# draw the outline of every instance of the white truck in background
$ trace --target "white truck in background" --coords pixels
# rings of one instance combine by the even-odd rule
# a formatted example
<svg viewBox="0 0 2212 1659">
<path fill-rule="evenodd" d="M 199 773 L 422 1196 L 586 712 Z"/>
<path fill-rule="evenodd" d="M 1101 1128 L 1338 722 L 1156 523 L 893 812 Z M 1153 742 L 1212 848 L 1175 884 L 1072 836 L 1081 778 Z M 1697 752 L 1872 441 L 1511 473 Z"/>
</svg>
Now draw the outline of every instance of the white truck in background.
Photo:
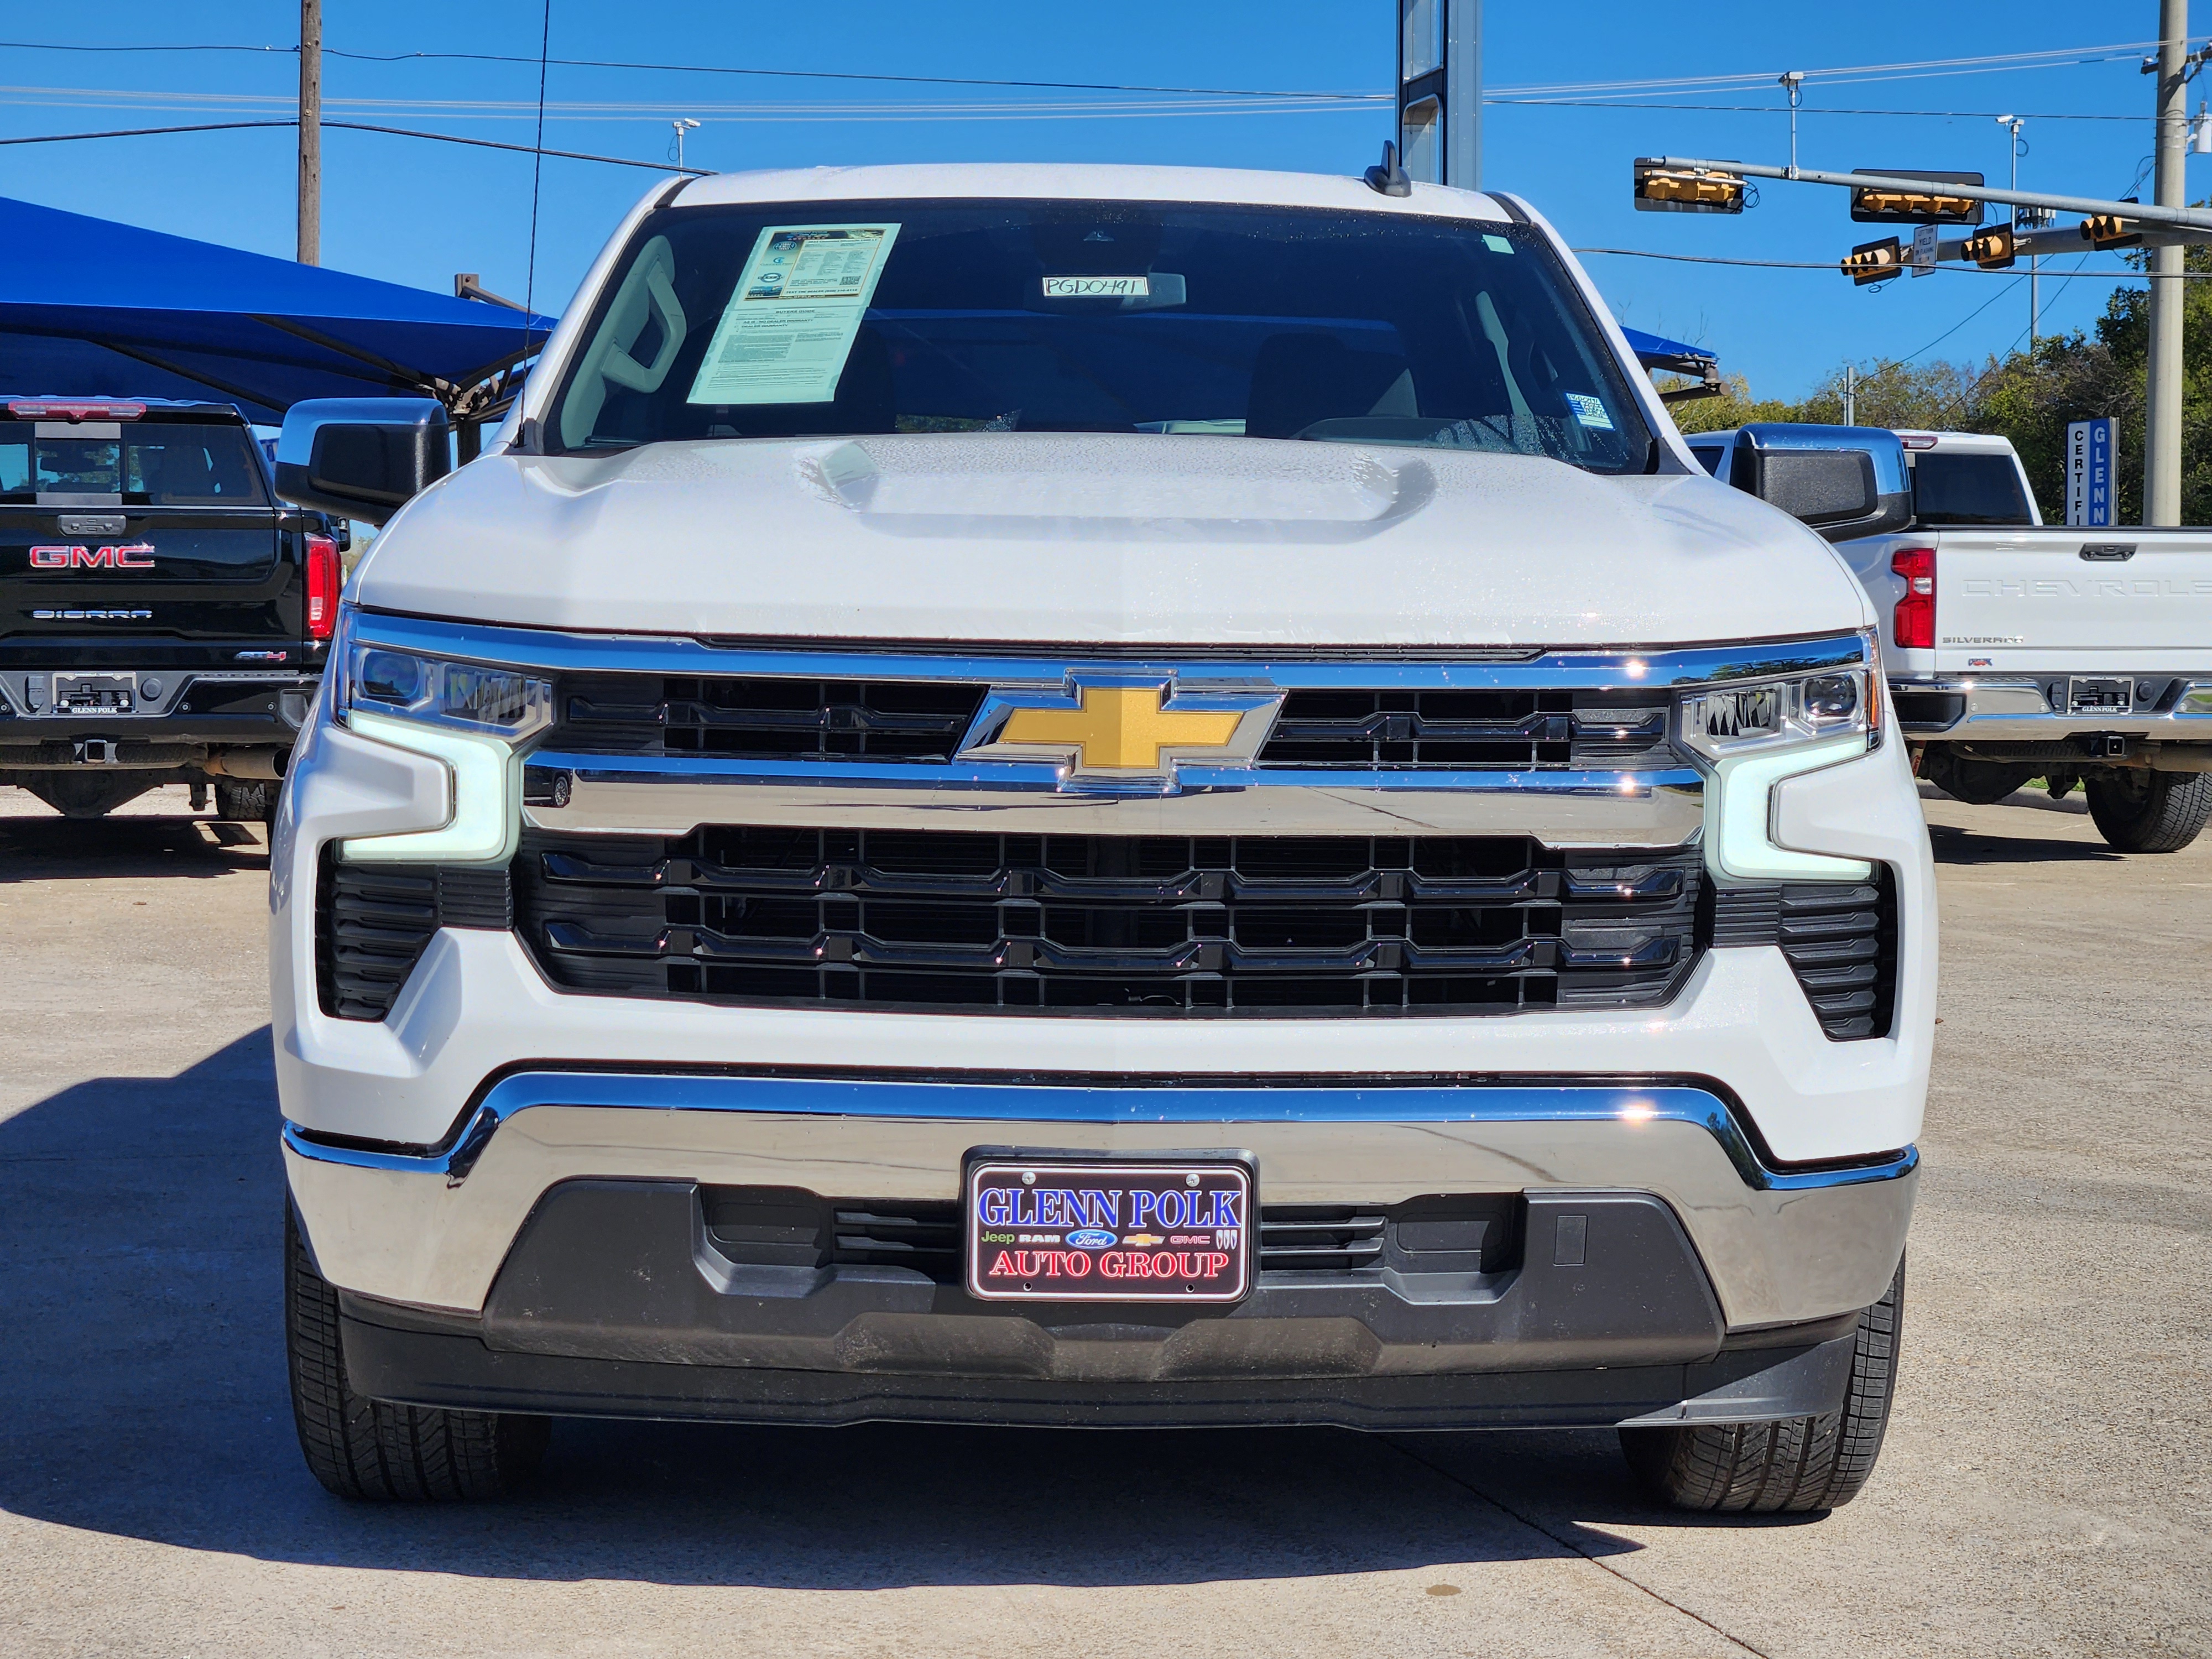
<svg viewBox="0 0 2212 1659">
<path fill-rule="evenodd" d="M 1994 803 L 2040 776 L 2057 798 L 2082 785 L 2093 820 L 2108 844 L 2125 852 L 2173 852 L 2191 844 L 2212 815 L 2212 529 L 2085 528 L 2044 525 L 2018 458 L 2002 437 L 1775 423 L 1690 437 L 1692 450 L 1715 476 L 1754 491 L 1775 454 L 1854 448 L 1863 452 L 1884 496 L 1894 498 L 1893 526 L 1832 538 L 1876 604 L 1888 687 L 1919 775 L 1962 802 Z"/>
</svg>

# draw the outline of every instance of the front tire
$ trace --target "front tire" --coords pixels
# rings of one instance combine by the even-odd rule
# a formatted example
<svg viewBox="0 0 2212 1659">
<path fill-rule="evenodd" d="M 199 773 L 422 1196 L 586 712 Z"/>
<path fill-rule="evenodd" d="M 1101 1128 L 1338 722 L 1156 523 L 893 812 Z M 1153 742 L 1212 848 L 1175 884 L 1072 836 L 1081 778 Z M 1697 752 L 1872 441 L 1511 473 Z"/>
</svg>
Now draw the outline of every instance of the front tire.
<svg viewBox="0 0 2212 1659">
<path fill-rule="evenodd" d="M 1901 1259 L 1887 1292 L 1859 1318 L 1850 1387 L 1839 1412 L 1771 1423 L 1620 1430 L 1622 1450 L 1632 1471 L 1646 1488 L 1674 1507 L 1708 1513 L 1823 1511 L 1851 1501 L 1869 1479 L 1884 1439 L 1896 1375 L 1900 1337 L 1905 1266 Z"/>
<path fill-rule="evenodd" d="M 2116 769 L 2087 780 L 2086 792 L 2090 815 L 2105 841 L 2118 850 L 2137 853 L 2171 853 L 2193 843 L 2212 815 L 2212 775 Z"/>
<path fill-rule="evenodd" d="M 291 1396 L 300 1443 L 310 1470 L 328 1492 L 358 1501 L 404 1502 L 478 1500 L 506 1497 L 534 1472 L 546 1448 L 550 1425 L 544 1418 L 417 1407 L 374 1401 L 353 1392 L 347 1379 L 340 1340 L 337 1293 L 317 1272 L 288 1205 L 285 1225 L 285 1316 Z"/>
</svg>

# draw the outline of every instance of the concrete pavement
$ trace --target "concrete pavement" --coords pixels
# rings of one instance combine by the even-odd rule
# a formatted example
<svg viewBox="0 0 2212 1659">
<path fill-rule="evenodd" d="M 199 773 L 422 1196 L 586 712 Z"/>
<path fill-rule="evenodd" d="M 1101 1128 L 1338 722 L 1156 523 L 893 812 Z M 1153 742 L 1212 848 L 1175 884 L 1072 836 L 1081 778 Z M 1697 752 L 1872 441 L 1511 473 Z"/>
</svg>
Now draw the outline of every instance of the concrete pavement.
<svg viewBox="0 0 2212 1659">
<path fill-rule="evenodd" d="M 1339 1432 L 1091 1434 L 874 1428 L 826 1432 L 562 1423 L 538 1487 L 506 1507 L 407 1510 L 350 1507 L 325 1496 L 300 1463 L 286 1407 L 278 1305 L 280 1184 L 264 1004 L 264 857 L 254 832 L 189 818 L 176 790 L 97 825 L 67 824 L 19 795 L 0 807 L 0 1655 L 1190 1654 L 2055 1655 L 2212 1653 L 2212 839 L 2171 858 L 2113 856 L 2078 813 L 1929 802 L 1945 902 L 1943 1016 L 1907 1297 L 1903 1380 L 1886 1455 L 1865 1496 L 1824 1519 L 1701 1520 L 1654 1510 L 1630 1487 L 1609 1434 L 1369 1437 Z"/>
</svg>

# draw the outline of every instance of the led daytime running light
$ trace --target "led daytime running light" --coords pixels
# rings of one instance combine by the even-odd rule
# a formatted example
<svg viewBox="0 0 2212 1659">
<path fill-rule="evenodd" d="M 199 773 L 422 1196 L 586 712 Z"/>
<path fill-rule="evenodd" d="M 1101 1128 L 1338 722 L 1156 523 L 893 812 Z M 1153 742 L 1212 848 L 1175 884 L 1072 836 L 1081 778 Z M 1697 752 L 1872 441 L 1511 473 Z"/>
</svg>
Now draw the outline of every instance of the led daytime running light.
<svg viewBox="0 0 2212 1659">
<path fill-rule="evenodd" d="M 368 642 L 350 643 L 346 656 L 346 708 L 377 711 L 393 717 L 495 733 L 514 741 L 550 724 L 553 693 L 550 683 L 512 669 L 433 658 Z"/>
</svg>

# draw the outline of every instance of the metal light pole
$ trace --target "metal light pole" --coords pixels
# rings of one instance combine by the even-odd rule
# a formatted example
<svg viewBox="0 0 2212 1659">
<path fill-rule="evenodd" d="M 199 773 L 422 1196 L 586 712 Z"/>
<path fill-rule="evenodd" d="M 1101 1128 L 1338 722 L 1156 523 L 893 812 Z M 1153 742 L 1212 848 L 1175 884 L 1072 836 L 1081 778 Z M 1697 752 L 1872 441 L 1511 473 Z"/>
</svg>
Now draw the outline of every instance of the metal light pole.
<svg viewBox="0 0 2212 1659">
<path fill-rule="evenodd" d="M 701 125 L 698 120 L 688 117 L 672 120 L 672 126 L 674 131 L 674 146 L 676 164 L 679 172 L 684 171 L 684 145 L 687 133 Z"/>
<path fill-rule="evenodd" d="M 1797 143 L 1797 115 L 1802 96 L 1802 83 L 1804 77 L 1802 71 L 1788 71 L 1778 77 L 1779 83 L 1786 89 L 1790 116 L 1790 127 L 1789 176 L 1794 179 L 1797 172 L 1798 149 Z"/>
<path fill-rule="evenodd" d="M 2171 245 L 2150 252 L 2149 332 L 2146 396 L 2146 445 L 2142 524 L 2147 526 L 2173 526 L 2180 523 L 2181 448 L 2183 391 L 2183 248 Z M 2165 207 L 2185 207 L 2187 0 L 2162 0 L 2157 63 L 2154 202 Z"/>
<path fill-rule="evenodd" d="M 2020 135 L 2026 122 L 2015 115 L 2005 114 L 1996 117 L 1997 123 L 2009 131 L 2010 190 L 2018 191 L 2018 161 L 2026 152 Z M 2027 336 L 2031 354 L 2036 343 L 2039 313 L 2039 257 L 2030 253 L 2030 315 Z M 2014 208 L 2013 227 L 2016 234 L 2042 217 L 2035 210 Z"/>
<path fill-rule="evenodd" d="M 300 68 L 297 138 L 297 260 L 310 265 L 319 264 L 321 52 L 322 40 L 321 0 L 301 0 Z"/>
</svg>

